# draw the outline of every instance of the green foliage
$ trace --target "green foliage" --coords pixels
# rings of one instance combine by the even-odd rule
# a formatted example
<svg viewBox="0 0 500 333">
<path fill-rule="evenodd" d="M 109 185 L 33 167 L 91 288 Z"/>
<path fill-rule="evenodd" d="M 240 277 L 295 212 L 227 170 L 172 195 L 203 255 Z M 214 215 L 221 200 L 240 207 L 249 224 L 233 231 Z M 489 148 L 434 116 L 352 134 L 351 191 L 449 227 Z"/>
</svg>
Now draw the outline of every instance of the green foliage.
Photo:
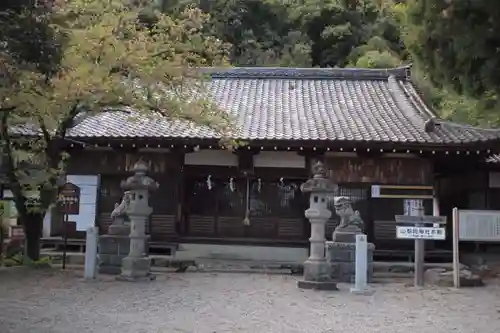
<svg viewBox="0 0 500 333">
<path fill-rule="evenodd" d="M 500 22 L 496 19 L 500 13 L 500 6 L 495 2 L 477 0 L 479 1 L 420 1 L 412 0 L 407 2 L 406 17 L 406 44 L 413 56 L 415 61 L 419 62 L 429 72 L 430 78 L 434 83 L 442 85 L 449 85 L 454 91 L 472 96 L 480 96 L 492 90 L 497 90 L 500 85 L 500 77 L 494 73 L 500 64 L 500 59 L 497 49 L 500 44 L 500 37 L 497 32 L 500 28 Z"/>
<path fill-rule="evenodd" d="M 363 54 L 363 56 L 359 57 L 353 65 L 360 68 L 393 68 L 401 65 L 401 59 L 393 54 L 387 51 L 370 50 Z"/>
<path fill-rule="evenodd" d="M 182 0 L 163 1 L 162 9 L 171 15 L 176 15 L 188 5 L 196 5 L 210 14 L 210 21 L 205 29 L 231 45 L 230 61 L 235 66 L 284 66 L 305 67 L 316 66 L 327 67 L 344 66 L 350 63 L 355 64 L 350 55 L 354 49 L 365 44 L 373 37 L 378 36 L 386 41 L 392 51 L 396 54 L 403 53 L 397 23 L 393 17 L 384 11 L 388 4 L 373 0 L 354 1 L 336 0 L 313 0 L 284 2 L 277 0 L 202 0 L 196 1 Z"/>
<path fill-rule="evenodd" d="M 311 46 L 311 59 L 314 66 L 326 67 L 345 66 L 347 63 L 347 59 L 353 48 L 365 42 L 369 36 L 372 25 L 376 19 L 376 12 L 374 7 L 367 1 L 343 1 L 331 0 L 327 1 L 309 0 L 302 3 L 297 3 L 290 6 L 290 16 L 300 30 L 305 32 L 310 40 Z"/>
<path fill-rule="evenodd" d="M 152 11 L 154 23 L 147 22 L 142 8 L 131 8 L 118 0 L 68 0 L 62 2 L 43 18 L 51 23 L 45 25 L 45 29 L 50 29 L 51 38 L 47 31 L 41 40 L 56 38 L 64 41 L 64 45 L 48 44 L 61 50 L 61 56 L 57 59 L 57 72 L 47 71 L 37 65 L 47 62 L 42 59 L 45 54 L 53 58 L 53 50 L 40 50 L 37 61 L 29 59 L 18 50 L 31 49 L 34 45 L 15 45 L 1 55 L 12 65 L 5 71 L 10 74 L 12 84 L 0 91 L 0 102 L 3 109 L 16 109 L 7 119 L 7 127 L 28 123 L 41 130 L 42 137 L 19 143 L 15 137 L 9 137 L 9 153 L 15 178 L 24 190 L 23 195 L 29 197 L 26 191 L 38 190 L 42 186 L 55 185 L 62 166 L 63 157 L 59 151 L 50 151 L 54 141 L 63 138 L 66 130 L 80 111 L 92 113 L 99 112 L 105 107 L 128 106 L 145 113 L 156 114 L 175 119 L 182 119 L 209 126 L 223 134 L 228 130 L 230 124 L 225 114 L 215 109 L 206 99 L 202 91 L 201 74 L 193 69 L 199 66 L 224 65 L 226 57 L 226 47 L 219 39 L 203 33 L 202 29 L 208 18 L 197 8 L 186 8 L 175 18 Z M 21 31 L 7 31 L 9 44 Z M 27 36 L 39 38 L 37 34 L 27 31 Z M 20 21 L 16 29 L 25 28 L 25 23 Z M 24 16 L 38 15 L 36 11 Z"/>
<path fill-rule="evenodd" d="M 308 39 L 289 17 L 289 5 L 280 1 L 268 0 L 200 0 L 196 1 L 182 0 L 169 0 L 163 2 L 162 10 L 172 15 L 176 15 L 189 5 L 196 5 L 211 16 L 205 31 L 216 36 L 231 45 L 230 54 L 231 64 L 241 66 L 310 66 L 310 44 Z"/>
<path fill-rule="evenodd" d="M 500 121 L 498 98 L 500 87 L 500 77 L 497 72 L 500 65 L 498 50 L 500 46 L 500 22 L 497 18 L 500 13 L 500 6 L 498 2 L 481 0 L 477 1 L 409 0 L 395 8 L 401 23 L 405 44 L 418 69 L 424 73 L 431 84 L 436 88 L 435 97 L 439 102 L 437 106 L 445 116 L 475 124 L 497 125 Z"/>
<path fill-rule="evenodd" d="M 375 36 L 371 38 L 364 44 L 358 47 L 354 48 L 349 57 L 350 61 L 349 65 L 353 67 L 370 68 L 393 68 L 401 65 L 402 61 L 397 52 L 393 50 L 390 43 L 386 40 L 379 36 Z"/>
<path fill-rule="evenodd" d="M 38 260 L 32 260 L 28 257 L 22 254 L 17 254 L 11 257 L 5 256 L 0 257 L 0 266 L 11 267 L 20 266 L 24 266 L 37 269 L 43 269 L 52 267 L 52 261 L 50 257 L 44 257 Z"/>
<path fill-rule="evenodd" d="M 4 247 L 2 252 L 5 256 L 7 258 L 12 258 L 18 255 L 22 255 L 24 248 L 23 250 L 24 245 L 22 241 L 20 240 L 9 240 L 9 241 Z"/>
</svg>

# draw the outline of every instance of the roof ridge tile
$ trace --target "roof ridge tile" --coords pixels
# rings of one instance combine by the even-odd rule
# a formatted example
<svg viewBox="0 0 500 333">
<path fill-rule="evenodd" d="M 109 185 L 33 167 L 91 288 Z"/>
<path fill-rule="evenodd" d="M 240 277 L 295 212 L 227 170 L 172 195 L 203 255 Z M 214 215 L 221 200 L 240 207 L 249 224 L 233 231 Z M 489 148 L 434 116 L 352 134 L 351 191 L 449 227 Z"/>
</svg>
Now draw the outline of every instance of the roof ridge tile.
<svg viewBox="0 0 500 333">
<path fill-rule="evenodd" d="M 277 67 L 239 67 L 217 68 L 203 68 L 202 72 L 208 75 L 212 78 L 221 79 L 233 78 L 244 79 L 264 79 L 268 78 L 279 79 L 338 79 L 343 80 L 347 79 L 354 80 L 386 80 L 389 76 L 393 76 L 405 81 L 408 77 L 409 66 L 402 66 L 402 67 L 382 69 L 350 68 L 299 68 Z"/>
</svg>

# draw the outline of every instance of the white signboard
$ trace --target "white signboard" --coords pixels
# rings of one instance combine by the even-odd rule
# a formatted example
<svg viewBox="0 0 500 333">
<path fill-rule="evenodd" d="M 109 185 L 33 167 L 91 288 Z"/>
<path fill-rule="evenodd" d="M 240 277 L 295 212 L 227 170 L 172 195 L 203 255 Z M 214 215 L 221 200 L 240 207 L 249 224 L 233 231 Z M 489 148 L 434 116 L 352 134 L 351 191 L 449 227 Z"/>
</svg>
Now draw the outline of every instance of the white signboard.
<svg viewBox="0 0 500 333">
<path fill-rule="evenodd" d="M 423 227 L 401 226 L 396 226 L 396 239 L 415 239 L 438 240 L 446 240 L 446 232 L 445 228 Z"/>
<path fill-rule="evenodd" d="M 371 188 L 371 197 L 374 198 L 379 198 L 380 196 L 380 185 L 372 185 Z"/>
<path fill-rule="evenodd" d="M 485 241 L 500 242 L 500 211 L 474 210 L 458 210 L 459 237 L 460 241 Z"/>
<path fill-rule="evenodd" d="M 419 199 L 405 199 L 404 202 L 404 215 L 413 216 L 417 216 L 421 215 L 421 212 L 423 208 L 423 200 Z"/>
</svg>

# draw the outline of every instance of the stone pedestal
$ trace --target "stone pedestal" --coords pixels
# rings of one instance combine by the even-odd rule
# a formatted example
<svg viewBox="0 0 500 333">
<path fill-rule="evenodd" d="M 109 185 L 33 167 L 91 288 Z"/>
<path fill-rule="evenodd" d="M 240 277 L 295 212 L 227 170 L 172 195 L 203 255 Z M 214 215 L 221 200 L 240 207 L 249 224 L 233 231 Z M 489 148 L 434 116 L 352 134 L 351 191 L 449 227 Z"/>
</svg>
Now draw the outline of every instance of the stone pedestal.
<svg viewBox="0 0 500 333">
<path fill-rule="evenodd" d="M 151 259 L 147 256 L 142 257 L 127 257 L 122 260 L 121 275 L 117 276 L 116 280 L 127 281 L 154 280 L 155 276 L 151 274 L 150 268 L 151 266 Z"/>
<path fill-rule="evenodd" d="M 108 234 L 102 235 L 99 237 L 98 246 L 99 251 L 98 272 L 101 274 L 119 275 L 121 271 L 121 265 L 122 259 L 128 255 L 130 247 L 129 235 L 130 227 L 126 225 L 113 223 L 115 224 L 110 225 L 108 229 Z"/>
<path fill-rule="evenodd" d="M 348 226 L 340 229 L 337 229 L 333 232 L 332 239 L 333 242 L 346 243 L 355 243 L 356 241 L 356 235 L 362 233 L 362 230 L 355 226 L 351 225 Z"/>
<path fill-rule="evenodd" d="M 331 290 L 337 290 L 337 286 L 335 282 L 330 279 L 329 265 L 327 263 L 325 257 L 325 227 L 326 221 L 331 213 L 327 210 L 318 210 L 309 208 L 306 212 L 306 216 L 309 217 L 311 225 L 311 234 L 310 241 L 311 245 L 310 252 L 310 257 L 304 263 L 304 280 L 298 282 L 298 287 L 304 289 Z"/>
<path fill-rule="evenodd" d="M 98 270 L 99 274 L 104 274 L 119 275 L 121 272 L 122 260 L 129 254 L 130 248 L 130 240 L 127 230 L 127 235 L 112 235 L 110 234 L 99 236 L 99 259 Z M 148 240 L 147 237 L 144 241 L 144 245 L 147 253 L 149 252 L 148 245 Z"/>
<path fill-rule="evenodd" d="M 137 215 L 133 214 L 129 214 L 131 221 L 130 236 L 128 237 L 130 240 L 130 249 L 127 256 L 122 260 L 121 275 L 116 278 L 123 281 L 153 280 L 155 276 L 152 276 L 150 268 L 151 266 L 151 261 L 146 250 L 148 242 L 148 237 L 145 236 L 145 218 L 143 214 Z"/>
<path fill-rule="evenodd" d="M 355 242 L 336 242 L 328 241 L 326 244 L 326 259 L 329 269 L 330 278 L 338 282 L 351 283 L 355 283 L 355 269 L 356 247 Z M 373 277 L 373 253 L 375 248 L 374 244 L 370 243 L 368 245 L 367 257 L 368 261 L 367 283 L 370 283 Z M 348 238 L 353 237 L 355 241 L 355 235 L 353 236 L 348 236 Z"/>
<path fill-rule="evenodd" d="M 109 226 L 108 230 L 108 234 L 112 235 L 127 236 L 129 235 L 130 231 L 130 227 L 129 225 L 113 224 Z"/>
<path fill-rule="evenodd" d="M 329 290 L 338 290 L 336 282 L 330 278 L 329 266 L 326 261 L 325 256 L 325 226 L 326 222 L 331 215 L 330 211 L 321 207 L 313 207 L 307 210 L 305 215 L 309 218 L 311 224 L 310 251 L 310 257 L 304 263 L 304 280 L 298 282 L 298 287 L 304 289 Z"/>
<path fill-rule="evenodd" d="M 117 275 L 121 273 L 121 269 L 122 259 L 126 257 L 129 252 L 130 242 L 128 236 L 112 235 L 101 235 L 99 239 L 99 259 L 98 270 L 99 274 L 106 274 Z"/>
<path fill-rule="evenodd" d="M 298 288 L 304 289 L 327 290 L 338 290 L 336 281 L 331 279 L 330 268 L 326 261 L 324 259 L 320 261 L 315 261 L 309 260 L 305 261 L 303 265 L 304 269 L 304 279 L 297 282 Z"/>
</svg>

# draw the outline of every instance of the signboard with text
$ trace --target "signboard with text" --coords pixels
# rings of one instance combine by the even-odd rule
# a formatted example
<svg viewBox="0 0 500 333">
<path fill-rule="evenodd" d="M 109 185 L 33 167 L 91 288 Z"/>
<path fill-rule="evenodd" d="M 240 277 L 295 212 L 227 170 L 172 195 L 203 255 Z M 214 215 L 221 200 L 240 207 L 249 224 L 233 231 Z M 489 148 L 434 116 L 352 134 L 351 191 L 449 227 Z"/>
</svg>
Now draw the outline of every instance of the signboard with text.
<svg viewBox="0 0 500 333">
<path fill-rule="evenodd" d="M 80 188 L 76 185 L 72 183 L 68 182 L 62 186 L 60 190 L 58 199 L 61 206 L 61 212 L 64 214 L 75 215 L 79 215 L 80 205 Z"/>
<path fill-rule="evenodd" d="M 413 239 L 436 240 L 446 240 L 446 229 L 438 227 L 439 228 L 433 227 L 418 227 L 396 226 L 396 238 L 401 239 Z"/>
<path fill-rule="evenodd" d="M 419 215 L 421 210 L 423 210 L 423 200 L 419 199 L 405 199 L 403 203 L 404 205 L 404 215 L 413 216 L 417 216 Z"/>
<path fill-rule="evenodd" d="M 21 226 L 11 226 L 10 229 L 10 237 L 13 239 L 18 239 L 23 240 L 25 237 L 24 228 Z"/>
<path fill-rule="evenodd" d="M 500 242 L 500 211 L 484 210 L 458 210 L 459 219 L 458 228 L 460 241 L 469 241 L 492 242 Z"/>
<path fill-rule="evenodd" d="M 401 239 L 412 239 L 435 240 L 446 240 L 446 229 L 444 226 L 446 223 L 446 216 L 418 216 L 396 215 L 395 217 L 397 224 L 407 224 L 405 225 L 398 225 L 396 228 L 396 238 Z"/>
</svg>

